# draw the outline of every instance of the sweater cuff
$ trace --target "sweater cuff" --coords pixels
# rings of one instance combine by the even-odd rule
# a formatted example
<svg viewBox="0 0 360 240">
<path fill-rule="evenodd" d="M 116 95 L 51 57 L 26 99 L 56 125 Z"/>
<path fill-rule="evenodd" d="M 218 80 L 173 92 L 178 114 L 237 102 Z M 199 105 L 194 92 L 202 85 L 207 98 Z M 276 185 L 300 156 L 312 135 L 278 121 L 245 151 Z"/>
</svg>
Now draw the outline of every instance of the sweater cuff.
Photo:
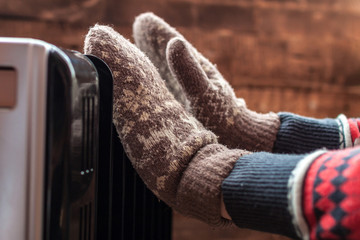
<svg viewBox="0 0 360 240">
<path fill-rule="evenodd" d="M 360 213 L 359 209 L 360 203 L 360 192 L 358 187 L 360 183 L 360 147 L 331 151 L 320 150 L 306 155 L 294 155 L 274 154 L 261 152 L 241 157 L 236 163 L 234 168 L 228 177 L 223 182 L 222 189 L 225 206 L 234 223 L 239 227 L 279 234 L 293 238 L 302 239 L 360 239 Z"/>
<path fill-rule="evenodd" d="M 256 230 L 284 235 L 293 238 L 297 238 L 296 231 L 292 223 L 292 217 L 288 210 L 289 206 L 288 201 L 288 184 L 290 176 L 292 172 L 300 160 L 304 158 L 304 155 L 297 155 L 275 154 L 260 152 L 241 157 L 236 163 L 234 168 L 229 176 L 222 182 L 222 190 L 225 206 L 234 223 L 241 228 L 248 228 Z"/>
<path fill-rule="evenodd" d="M 281 123 L 274 146 L 273 152 L 278 153 L 308 153 L 320 148 L 335 149 L 343 148 L 343 135 L 341 130 L 342 122 L 340 119 L 317 119 L 305 117 L 289 113 L 278 113 Z"/>
</svg>

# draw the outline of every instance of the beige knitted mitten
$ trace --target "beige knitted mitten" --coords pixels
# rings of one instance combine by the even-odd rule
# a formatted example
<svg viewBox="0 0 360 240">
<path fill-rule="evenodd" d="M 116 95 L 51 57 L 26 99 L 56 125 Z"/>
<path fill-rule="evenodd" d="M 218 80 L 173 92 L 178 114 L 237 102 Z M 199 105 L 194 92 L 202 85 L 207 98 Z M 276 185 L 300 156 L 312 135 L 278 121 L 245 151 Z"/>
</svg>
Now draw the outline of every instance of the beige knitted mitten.
<svg viewBox="0 0 360 240">
<path fill-rule="evenodd" d="M 187 106 L 187 101 L 190 101 L 191 109 L 191 113 L 208 129 L 214 132 L 219 138 L 219 142 L 231 148 L 241 148 L 253 151 L 272 151 L 276 136 L 280 123 L 278 115 L 274 113 L 262 114 L 247 109 L 245 101 L 236 97 L 232 88 L 215 67 L 192 46 L 186 41 L 184 37 L 160 18 L 151 13 L 145 13 L 137 17 L 133 26 L 134 36 L 136 44 L 141 50 L 145 52 L 159 70 L 160 74 L 165 80 L 169 89 L 183 105 Z M 168 42 L 176 36 L 177 41 Z"/>
<path fill-rule="evenodd" d="M 108 64 L 113 73 L 114 79 L 114 97 L 113 120 L 125 150 L 135 169 L 146 184 L 157 196 L 182 214 L 191 216 L 213 225 L 221 225 L 228 222 L 220 216 L 220 203 L 221 185 L 223 181 L 229 174 L 238 158 L 250 152 L 239 150 L 229 150 L 224 146 L 217 143 L 217 138 L 212 132 L 207 130 L 178 103 L 167 89 L 157 70 L 146 56 L 136 47 L 111 28 L 106 26 L 97 25 L 90 29 L 86 37 L 84 50 L 86 54 L 92 54 L 101 58 Z"/>
</svg>

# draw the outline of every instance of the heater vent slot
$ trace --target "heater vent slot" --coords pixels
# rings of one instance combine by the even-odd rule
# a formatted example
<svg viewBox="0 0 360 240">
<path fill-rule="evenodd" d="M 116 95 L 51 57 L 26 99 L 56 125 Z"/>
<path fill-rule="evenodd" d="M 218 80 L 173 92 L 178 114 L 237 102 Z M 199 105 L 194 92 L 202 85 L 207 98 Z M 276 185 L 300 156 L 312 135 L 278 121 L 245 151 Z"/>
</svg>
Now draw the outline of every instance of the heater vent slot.
<svg viewBox="0 0 360 240">
<path fill-rule="evenodd" d="M 92 204 L 91 202 L 81 207 L 80 208 L 80 215 L 79 234 L 79 240 L 91 240 L 92 238 Z"/>
<path fill-rule="evenodd" d="M 171 240 L 172 216 L 171 209 L 161 201 L 148 189 L 134 169 L 122 146 L 115 128 L 113 124 L 113 161 L 113 173 L 113 179 L 112 216 L 112 239 L 131 240 Z"/>
<path fill-rule="evenodd" d="M 82 101 L 82 123 L 83 128 L 82 137 L 82 162 L 81 164 L 82 174 L 88 173 L 93 171 L 93 167 L 95 158 L 95 138 L 94 134 L 95 130 L 95 100 L 94 96 L 83 96 Z"/>
</svg>

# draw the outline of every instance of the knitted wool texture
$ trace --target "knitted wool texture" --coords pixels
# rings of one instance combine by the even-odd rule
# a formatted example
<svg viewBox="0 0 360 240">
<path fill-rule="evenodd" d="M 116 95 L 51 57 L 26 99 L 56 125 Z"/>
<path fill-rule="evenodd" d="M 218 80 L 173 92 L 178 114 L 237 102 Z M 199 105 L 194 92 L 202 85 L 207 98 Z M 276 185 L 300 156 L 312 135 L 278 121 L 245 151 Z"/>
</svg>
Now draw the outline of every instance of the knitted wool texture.
<svg viewBox="0 0 360 240">
<path fill-rule="evenodd" d="M 230 150 L 217 143 L 217 138 L 213 133 L 205 129 L 195 118 L 188 114 L 167 89 L 164 82 L 149 59 L 136 47 L 111 28 L 106 26 L 95 25 L 86 35 L 84 50 L 86 54 L 93 54 L 103 59 L 109 66 L 113 73 L 114 79 L 114 97 L 113 120 L 125 150 L 135 169 L 146 184 L 157 196 L 182 214 L 191 216 L 213 225 L 221 225 L 228 222 L 220 216 L 220 200 L 221 184 L 224 178 L 228 176 L 238 158 L 249 152 L 238 150 Z"/>
<path fill-rule="evenodd" d="M 213 75 L 207 74 L 195 57 L 187 43 L 179 38 L 174 38 L 169 42 L 167 50 L 168 62 L 171 70 L 185 89 L 187 95 L 191 102 L 195 116 L 207 127 L 218 135 L 221 143 L 233 148 L 242 148 L 253 151 L 272 151 L 278 129 L 280 124 L 278 116 L 273 113 L 265 114 L 261 114 L 251 111 L 246 108 L 245 102 L 240 100 L 235 97 L 233 90 L 221 76 L 220 73 L 213 71 Z"/>
<path fill-rule="evenodd" d="M 182 87 L 175 77 L 171 73 L 167 64 L 166 63 L 166 48 L 168 41 L 172 38 L 178 36 L 182 36 L 174 29 L 173 29 L 166 23 L 161 19 L 151 13 L 145 13 L 138 16 L 135 21 L 133 25 L 133 35 L 135 42 L 136 46 L 140 48 L 149 58 L 157 68 L 162 78 L 166 81 L 166 85 L 169 90 L 180 103 L 184 106 L 186 110 L 190 111 L 190 103 L 186 96 L 184 91 Z"/>
<path fill-rule="evenodd" d="M 241 148 L 253 151 L 272 151 L 273 146 L 280 123 L 278 115 L 274 113 L 262 114 L 247 109 L 244 99 L 237 99 L 232 88 L 215 67 L 192 46 L 184 38 L 184 37 L 160 18 L 151 13 L 146 13 L 137 17 L 133 26 L 134 37 L 137 46 L 147 54 L 169 86 L 169 90 L 186 106 L 187 104 L 182 91 L 186 92 L 186 97 L 190 102 L 192 114 L 208 129 L 214 132 L 219 138 L 219 142 L 231 148 Z M 176 36 L 176 41 L 169 41 Z M 181 87 L 177 86 L 180 82 Z"/>
<path fill-rule="evenodd" d="M 222 191 L 226 208 L 234 223 L 241 228 L 247 228 L 284 235 L 292 238 L 317 240 L 324 239 L 360 239 L 360 196 L 359 192 L 360 177 L 360 147 L 332 151 L 320 150 L 305 155 L 289 154 L 278 154 L 259 152 L 241 157 L 236 163 L 232 171 L 222 184 Z"/>
</svg>

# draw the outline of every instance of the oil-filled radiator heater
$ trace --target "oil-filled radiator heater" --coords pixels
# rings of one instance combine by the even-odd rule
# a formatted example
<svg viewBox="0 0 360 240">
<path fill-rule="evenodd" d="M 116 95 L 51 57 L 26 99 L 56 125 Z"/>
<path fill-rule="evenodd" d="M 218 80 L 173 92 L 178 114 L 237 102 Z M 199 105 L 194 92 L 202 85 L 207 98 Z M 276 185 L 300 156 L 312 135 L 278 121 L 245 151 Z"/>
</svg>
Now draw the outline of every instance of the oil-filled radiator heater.
<svg viewBox="0 0 360 240">
<path fill-rule="evenodd" d="M 171 239 L 171 209 L 153 195 L 146 187 L 133 169 L 124 152 L 112 122 L 112 74 L 106 64 L 97 57 L 84 55 L 78 52 L 65 50 L 39 40 L 16 38 L 0 38 L 0 239 L 15 240 L 110 240 L 114 239 L 125 240 L 160 240 Z"/>
</svg>

